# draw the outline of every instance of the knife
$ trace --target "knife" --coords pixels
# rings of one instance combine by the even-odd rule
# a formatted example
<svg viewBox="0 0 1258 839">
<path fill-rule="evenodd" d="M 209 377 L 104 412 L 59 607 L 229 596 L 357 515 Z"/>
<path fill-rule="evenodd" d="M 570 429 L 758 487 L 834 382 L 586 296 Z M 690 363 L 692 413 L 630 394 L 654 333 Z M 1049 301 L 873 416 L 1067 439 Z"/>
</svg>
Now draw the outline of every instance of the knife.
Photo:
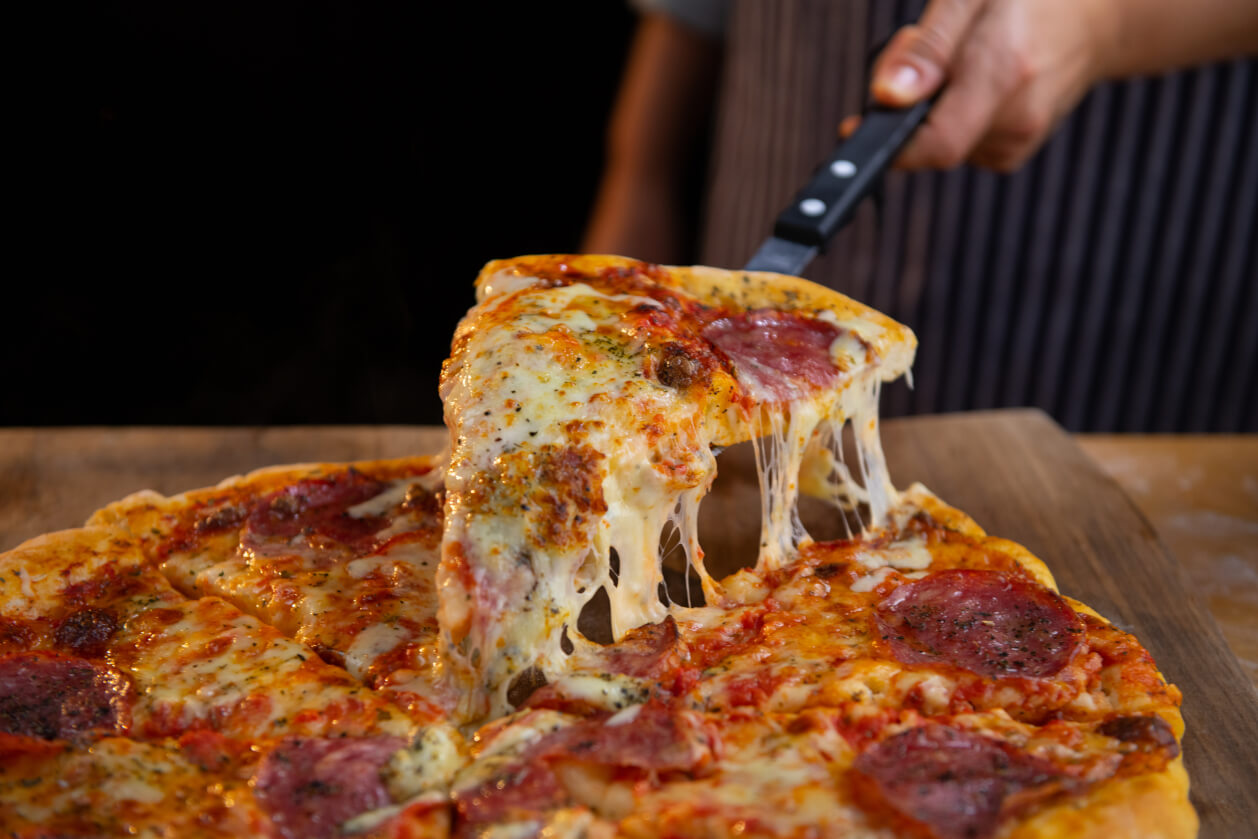
<svg viewBox="0 0 1258 839">
<path fill-rule="evenodd" d="M 859 202 L 872 191 L 887 168 L 927 114 L 934 98 L 900 109 L 873 106 L 866 110 L 856 131 L 847 139 L 839 143 L 792 202 L 776 219 L 772 236 L 763 243 L 745 266 L 745 270 L 767 271 L 798 276 L 818 253 L 850 218 Z"/>
</svg>

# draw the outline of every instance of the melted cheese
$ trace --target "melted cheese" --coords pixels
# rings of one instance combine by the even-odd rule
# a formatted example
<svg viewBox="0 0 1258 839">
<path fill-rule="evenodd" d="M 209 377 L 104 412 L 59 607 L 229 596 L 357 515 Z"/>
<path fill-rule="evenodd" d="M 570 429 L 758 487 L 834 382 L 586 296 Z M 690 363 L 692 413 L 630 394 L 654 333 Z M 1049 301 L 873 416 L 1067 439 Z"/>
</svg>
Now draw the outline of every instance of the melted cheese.
<svg viewBox="0 0 1258 839">
<path fill-rule="evenodd" d="M 602 293 L 582 283 L 492 301 L 483 316 L 507 318 L 504 324 L 473 331 L 444 379 L 448 421 L 456 434 L 447 482 L 444 564 L 453 545 L 471 555 L 473 586 L 446 573 L 439 578 L 446 655 L 461 664 L 470 682 L 488 687 L 494 713 L 504 712 L 511 679 L 530 665 L 552 675 L 565 669 L 562 637 L 566 626 L 572 641 L 576 616 L 600 586 L 609 592 L 614 633 L 663 619 L 667 609 L 658 596 L 663 579 L 657 555 L 662 531 L 679 509 L 705 493 L 715 475 L 715 461 L 702 434 L 701 406 L 683 404 L 677 392 L 641 376 L 643 347 L 634 340 L 601 327 L 632 307 L 645 305 L 643 297 Z M 588 452 L 579 475 L 555 477 L 540 497 L 531 492 L 536 470 L 577 450 Z M 582 496 L 599 499 L 599 508 L 558 521 Z M 687 531 L 686 546 L 693 547 L 693 516 L 683 512 L 675 518 Z M 667 437 L 651 440 L 644 426 L 658 419 Z M 619 573 L 612 578 L 611 552 L 619 559 Z M 565 479 L 586 483 L 582 486 L 564 486 Z"/>
<path fill-rule="evenodd" d="M 226 772 L 214 775 L 188 761 L 173 744 L 152 744 L 108 737 L 81 751 L 62 750 L 42 757 L 9 758 L 0 780 L 0 819 L 14 835 L 78 835 L 164 837 L 173 835 L 195 837 L 257 835 L 262 829 L 262 818 L 245 779 Z"/>
<path fill-rule="evenodd" d="M 63 600 L 65 591 L 71 587 L 90 585 L 94 580 L 138 574 L 144 559 L 136 545 L 112 530 L 104 528 L 84 528 L 56 532 L 35 538 L 10 551 L 0 554 L 0 613 L 7 617 L 33 619 L 41 617 Z M 38 569 L 43 573 L 33 574 L 30 569 Z"/>
<path fill-rule="evenodd" d="M 345 667 L 351 673 L 360 676 L 369 672 L 372 665 L 382 656 L 412 639 L 413 635 L 408 629 L 394 624 L 378 623 L 369 626 L 358 633 L 345 653 Z"/>
<path fill-rule="evenodd" d="M 754 826 L 757 835 L 786 836 L 825 835 L 870 839 L 887 836 L 887 832 L 874 829 L 859 808 L 839 806 L 833 791 L 854 756 L 852 748 L 832 729 L 807 729 L 799 733 L 790 733 L 785 720 L 767 714 L 763 717 L 711 719 L 718 729 L 724 752 L 718 765 L 704 776 L 639 791 L 626 826 L 641 828 L 650 835 L 736 835 Z"/>
<path fill-rule="evenodd" d="M 862 576 L 852 583 L 851 590 L 855 592 L 862 593 L 871 591 L 886 580 L 892 569 L 889 567 L 878 567 L 870 573 Z"/>
<path fill-rule="evenodd" d="M 212 721 L 219 730 L 239 736 L 253 738 L 285 736 L 290 734 L 379 733 L 406 735 L 410 727 L 403 714 L 389 703 L 369 692 L 342 671 L 324 663 L 309 650 L 214 597 L 192 601 L 167 601 L 154 610 L 136 613 L 117 634 L 115 663 L 132 677 L 139 691 L 134 715 L 139 729 L 182 731 Z"/>
<path fill-rule="evenodd" d="M 910 537 L 893 542 L 875 549 L 862 547 L 854 554 L 854 558 L 864 567 L 873 570 L 889 569 L 914 572 L 924 570 L 930 567 L 934 559 L 922 537 Z"/>
<path fill-rule="evenodd" d="M 568 668 L 564 644 L 588 644 L 575 630 L 576 616 L 600 587 L 609 595 L 613 637 L 689 607 L 664 601 L 660 537 L 672 533 L 711 605 L 734 601 L 706 571 L 697 535 L 697 508 L 717 475 L 713 447 L 742 439 L 754 440 L 763 503 L 758 573 L 784 568 L 808 537 L 796 511 L 805 461 L 823 463 L 811 469 L 810 489 L 823 486 L 835 504 L 850 508 L 857 497 L 868 505 L 868 527 L 882 524 L 897 497 L 888 477 L 877 434 L 878 383 L 888 375 L 868 348 L 886 339 L 882 329 L 850 310 L 813 312 L 841 329 L 828 350 L 840 380 L 836 387 L 821 388 L 787 378 L 781 391 L 770 393 L 762 383 L 784 376 L 745 360 L 734 382 L 714 376 L 706 395 L 665 386 L 646 374 L 654 346 L 633 323 L 644 314 L 671 317 L 668 307 L 650 296 L 599 289 L 591 282 L 542 283 L 520 269 L 489 271 L 478 285 L 478 304 L 460 326 L 442 380 L 442 395 L 452 435 L 441 565 L 438 578 L 442 654 L 467 692 L 459 713 L 465 718 L 505 713 L 514 678 L 532 667 L 554 680 Z M 862 482 L 857 486 L 841 463 L 842 426 L 852 420 Z"/>
<path fill-rule="evenodd" d="M 619 674 L 573 672 L 562 676 L 554 683 L 557 693 L 564 697 L 593 707 L 616 711 L 629 707 L 635 707 L 646 699 L 652 686 L 639 679 Z"/>
<path fill-rule="evenodd" d="M 394 754 L 382 773 L 394 800 L 405 801 L 427 794 L 447 792 L 457 775 L 469 762 L 468 746 L 456 729 L 444 723 L 434 723 L 424 729 L 410 746 Z"/>
<path fill-rule="evenodd" d="M 46 535 L 0 557 L 0 579 L 20 589 L 10 570 L 17 563 L 43 568 L 37 596 L 7 614 L 48 621 L 63 613 L 66 589 L 91 579 L 98 582 L 83 605 L 108 611 L 120 624 L 109 639 L 105 660 L 129 676 L 135 688 L 134 731 L 156 735 L 174 735 L 211 724 L 218 730 L 249 738 L 283 737 L 290 734 L 379 733 L 407 734 L 412 726 L 395 706 L 370 692 L 343 671 L 324 663 L 308 648 L 215 597 L 187 601 L 156 571 L 143 567 L 143 559 L 133 544 L 105 531 L 89 528 Z"/>
<path fill-rule="evenodd" d="M 346 668 L 354 678 L 380 689 L 420 721 L 428 721 L 437 709 L 453 704 L 442 690 L 432 651 L 437 639 L 437 601 L 433 578 L 438 561 L 439 534 L 431 513 L 411 509 L 406 502 L 416 494 L 427 493 L 434 480 L 432 471 L 420 475 L 408 474 L 387 481 L 386 490 L 346 511 L 351 518 L 382 517 L 389 523 L 373 539 L 380 546 L 365 555 L 344 556 L 334 548 L 326 549 L 297 540 L 284 551 L 252 551 L 241 545 L 236 529 L 197 538 L 165 555 L 161 570 L 182 593 L 192 597 L 216 595 Z M 255 502 L 247 480 L 229 486 L 241 507 Z M 197 512 L 196 505 L 158 499 L 176 510 L 178 522 Z M 426 468 L 426 460 L 411 468 Z"/>
</svg>

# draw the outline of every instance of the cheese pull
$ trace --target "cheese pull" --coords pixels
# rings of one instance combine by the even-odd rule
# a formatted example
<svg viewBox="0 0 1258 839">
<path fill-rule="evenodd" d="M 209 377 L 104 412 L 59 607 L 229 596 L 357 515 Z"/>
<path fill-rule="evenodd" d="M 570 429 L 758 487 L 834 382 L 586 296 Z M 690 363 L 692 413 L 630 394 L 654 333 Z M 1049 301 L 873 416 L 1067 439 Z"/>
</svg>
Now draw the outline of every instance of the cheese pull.
<svg viewBox="0 0 1258 839">
<path fill-rule="evenodd" d="M 916 342 L 909 329 L 829 289 L 783 275 L 658 266 L 610 256 L 537 256 L 488 263 L 477 282 L 477 303 L 459 325 L 440 383 L 451 436 L 438 586 L 442 651 L 465 690 L 463 713 L 470 718 L 507 711 L 512 684 L 529 670 L 551 680 L 565 672 L 572 649 L 591 642 L 576 629 L 580 611 L 601 589 L 608 594 L 613 638 L 689 607 L 668 602 L 660 556 L 662 535 L 681 548 L 710 606 L 732 597 L 706 570 L 697 532 L 697 509 L 718 474 L 714 449 L 754 440 L 761 487 L 760 569 L 782 568 L 806 536 L 796 511 L 802 466 L 808 459 L 811 489 L 821 488 L 840 507 L 864 501 L 871 526 L 884 520 L 896 496 L 887 474 L 876 429 L 879 385 L 906 372 Z M 842 427 L 854 424 L 860 484 L 841 460 Z"/>
</svg>

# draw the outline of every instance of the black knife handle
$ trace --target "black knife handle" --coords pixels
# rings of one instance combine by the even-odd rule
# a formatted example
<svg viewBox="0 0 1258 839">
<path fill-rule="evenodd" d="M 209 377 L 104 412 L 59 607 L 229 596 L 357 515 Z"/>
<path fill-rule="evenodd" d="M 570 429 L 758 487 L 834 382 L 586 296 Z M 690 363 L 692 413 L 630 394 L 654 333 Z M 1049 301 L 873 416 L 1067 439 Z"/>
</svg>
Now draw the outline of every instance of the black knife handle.
<svg viewBox="0 0 1258 839">
<path fill-rule="evenodd" d="M 837 146 L 808 183 L 775 221 L 774 236 L 809 245 L 823 246 L 848 219 L 861 200 L 869 193 L 929 111 L 933 100 L 927 99 L 903 110 L 873 106 L 865 112 L 856 131 Z"/>
</svg>

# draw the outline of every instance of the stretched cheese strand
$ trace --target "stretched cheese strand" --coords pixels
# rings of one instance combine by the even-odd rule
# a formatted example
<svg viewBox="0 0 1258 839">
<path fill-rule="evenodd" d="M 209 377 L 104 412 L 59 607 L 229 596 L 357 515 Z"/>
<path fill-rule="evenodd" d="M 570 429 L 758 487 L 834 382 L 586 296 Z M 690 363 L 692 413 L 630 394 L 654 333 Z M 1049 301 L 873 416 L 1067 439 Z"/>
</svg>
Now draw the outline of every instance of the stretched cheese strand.
<svg viewBox="0 0 1258 839">
<path fill-rule="evenodd" d="M 845 414 L 824 418 L 805 456 L 799 476 L 801 491 L 805 494 L 830 503 L 842 512 L 855 514 L 866 532 L 885 526 L 891 511 L 900 503 L 900 496 L 890 479 L 878 429 L 878 402 L 880 383 L 875 380 L 851 389 L 847 396 Z M 851 425 L 859 482 L 847 464 L 843 440 L 844 425 Z M 862 506 L 866 511 L 868 522 L 861 516 Z"/>
<path fill-rule="evenodd" d="M 761 437 L 753 440 L 761 498 L 762 529 L 757 569 L 761 572 L 779 569 L 794 558 L 798 546 L 810 537 L 798 516 L 799 491 L 832 503 L 841 512 L 852 511 L 859 517 L 862 502 L 868 506 L 868 521 L 860 519 L 866 531 L 883 526 L 899 497 L 889 477 L 878 431 L 878 401 L 881 382 L 871 373 L 849 383 L 831 402 L 806 402 L 792 406 L 789 412 L 762 410 Z M 851 421 L 861 480 L 855 480 L 844 462 L 843 426 Z"/>
</svg>

